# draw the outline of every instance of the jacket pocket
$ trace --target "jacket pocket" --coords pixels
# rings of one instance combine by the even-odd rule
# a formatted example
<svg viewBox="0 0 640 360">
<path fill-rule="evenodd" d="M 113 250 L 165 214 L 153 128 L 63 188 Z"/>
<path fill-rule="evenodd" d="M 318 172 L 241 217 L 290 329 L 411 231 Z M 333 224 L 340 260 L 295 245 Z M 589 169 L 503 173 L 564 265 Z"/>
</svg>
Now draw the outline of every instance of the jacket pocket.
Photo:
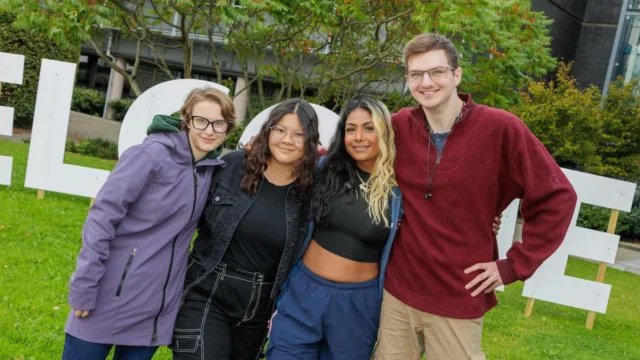
<svg viewBox="0 0 640 360">
<path fill-rule="evenodd" d="M 116 292 L 116 297 L 119 297 L 126 277 L 137 250 L 135 247 L 132 251 L 126 264 L 122 275 L 118 286 Z"/>
<path fill-rule="evenodd" d="M 205 217 L 207 225 L 212 232 L 229 215 L 231 209 L 236 201 L 236 197 L 233 191 L 225 184 L 221 182 L 217 182 L 210 190 L 210 201 L 205 211 Z"/>
</svg>

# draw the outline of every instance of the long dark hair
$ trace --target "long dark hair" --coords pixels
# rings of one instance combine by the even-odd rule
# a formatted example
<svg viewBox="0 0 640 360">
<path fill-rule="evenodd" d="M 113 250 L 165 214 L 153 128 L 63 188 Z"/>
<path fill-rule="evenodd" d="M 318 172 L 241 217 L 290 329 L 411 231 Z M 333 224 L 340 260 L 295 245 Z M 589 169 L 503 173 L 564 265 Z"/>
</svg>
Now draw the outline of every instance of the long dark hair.
<svg viewBox="0 0 640 360">
<path fill-rule="evenodd" d="M 305 135 L 304 155 L 295 168 L 292 175 L 296 180 L 294 184 L 298 190 L 301 199 L 306 199 L 311 194 L 316 161 L 318 156 L 317 149 L 319 142 L 318 117 L 312 106 L 305 100 L 294 98 L 285 101 L 274 107 L 259 133 L 254 139 L 251 149 L 245 155 L 245 172 L 241 184 L 241 189 L 253 195 L 258 191 L 264 172 L 267 168 L 268 162 L 272 155 L 269 149 L 269 140 L 270 128 L 275 125 L 287 114 L 296 114 L 301 122 Z"/>
<path fill-rule="evenodd" d="M 356 162 L 348 153 L 345 144 L 346 122 L 351 113 L 358 109 L 363 109 L 371 115 L 373 124 L 379 140 L 380 153 L 375 162 L 370 178 L 366 182 L 365 190 L 363 194 L 368 204 L 368 212 L 374 223 L 389 226 L 387 211 L 389 207 L 389 198 L 396 183 L 393 168 L 395 157 L 394 135 L 391 123 L 391 116 L 385 105 L 381 102 L 368 97 L 360 97 L 349 102 L 340 116 L 336 131 L 326 157 L 322 160 L 321 169 L 316 176 L 316 182 L 311 200 L 311 213 L 316 222 L 323 223 L 330 210 L 330 201 L 347 191 L 358 189 L 358 179 Z"/>
</svg>

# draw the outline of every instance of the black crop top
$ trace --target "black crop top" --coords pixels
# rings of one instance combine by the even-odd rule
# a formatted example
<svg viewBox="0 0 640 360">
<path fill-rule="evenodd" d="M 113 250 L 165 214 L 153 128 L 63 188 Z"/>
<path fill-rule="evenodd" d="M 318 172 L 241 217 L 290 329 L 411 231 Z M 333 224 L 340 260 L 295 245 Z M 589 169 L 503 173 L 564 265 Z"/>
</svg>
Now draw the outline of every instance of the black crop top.
<svg viewBox="0 0 640 360">
<path fill-rule="evenodd" d="M 360 188 L 356 187 L 345 192 L 330 201 L 330 210 L 323 222 L 317 224 L 313 238 L 319 245 L 330 252 L 353 261 L 362 262 L 379 262 L 383 248 L 388 237 L 390 229 L 384 226 L 384 221 L 376 225 L 368 212 L 368 204 Z M 364 181 L 368 180 L 370 174 L 358 169 L 358 173 Z"/>
</svg>

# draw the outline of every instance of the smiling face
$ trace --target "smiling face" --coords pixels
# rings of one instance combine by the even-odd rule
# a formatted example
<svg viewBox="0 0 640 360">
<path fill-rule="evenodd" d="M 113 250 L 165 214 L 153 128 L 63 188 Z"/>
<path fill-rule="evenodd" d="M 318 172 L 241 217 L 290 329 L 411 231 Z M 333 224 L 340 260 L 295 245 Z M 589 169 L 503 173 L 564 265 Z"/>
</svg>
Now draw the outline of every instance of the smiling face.
<svg viewBox="0 0 640 360">
<path fill-rule="evenodd" d="M 188 135 L 192 151 L 196 160 L 199 160 L 203 158 L 210 152 L 221 146 L 225 138 L 225 133 L 221 133 L 215 132 L 212 125 L 210 124 L 203 130 L 199 130 L 193 127 L 193 122 L 189 120 L 188 125 L 189 130 Z M 192 115 L 204 118 L 212 122 L 218 120 L 224 120 L 221 111 L 221 106 L 217 103 L 205 100 L 197 103 L 193 106 Z"/>
<path fill-rule="evenodd" d="M 350 113 L 345 122 L 345 133 L 344 144 L 349 155 L 355 160 L 358 167 L 364 171 L 371 172 L 380 152 L 379 141 L 378 135 L 375 130 L 372 115 L 366 110 L 361 108 L 357 108 Z"/>
<path fill-rule="evenodd" d="M 303 129 L 303 126 L 297 114 L 290 113 L 285 115 L 271 128 L 268 139 L 268 147 L 273 159 L 282 165 L 293 166 L 302 159 L 305 153 L 305 145 L 306 135 Z"/>
<path fill-rule="evenodd" d="M 407 80 L 411 93 L 416 100 L 424 109 L 435 110 L 442 106 L 452 99 L 457 99 L 457 93 L 456 88 L 460 82 L 462 75 L 462 70 L 458 68 L 454 70 L 447 70 L 445 75 L 436 79 L 431 79 L 428 73 L 425 73 L 420 81 L 413 81 L 407 76 Z M 407 60 L 407 72 L 424 71 L 430 70 L 439 67 L 446 67 L 450 65 L 444 50 L 439 49 L 413 55 Z"/>
</svg>

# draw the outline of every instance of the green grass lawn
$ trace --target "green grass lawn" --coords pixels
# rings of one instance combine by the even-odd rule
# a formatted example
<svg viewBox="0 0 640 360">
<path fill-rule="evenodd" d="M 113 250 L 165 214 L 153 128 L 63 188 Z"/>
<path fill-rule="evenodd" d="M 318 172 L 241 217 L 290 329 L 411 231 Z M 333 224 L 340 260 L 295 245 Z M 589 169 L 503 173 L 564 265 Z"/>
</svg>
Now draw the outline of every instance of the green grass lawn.
<svg viewBox="0 0 640 360">
<path fill-rule="evenodd" d="M 81 244 L 81 230 L 90 202 L 88 198 L 52 193 L 47 193 L 44 200 L 36 200 L 36 190 L 23 188 L 29 145 L 0 141 L 0 155 L 14 157 L 12 187 L 0 186 L 0 360 L 31 359 L 60 359 L 64 337 L 63 328 L 69 309 L 66 301 L 68 280 L 74 269 L 76 256 Z M 562 306 L 536 301 L 532 318 L 523 318 L 526 298 L 521 296 L 522 284 L 510 285 L 504 293 L 497 293 L 501 304 L 486 315 L 483 339 L 483 347 L 488 359 L 640 359 L 640 276 L 609 269 L 605 281 L 613 286 L 607 315 L 598 314 L 593 331 L 585 328 L 587 312 Z M 570 258 L 567 275 L 594 280 L 597 270 L 597 265 Z M 67 163 L 110 170 L 115 162 L 68 154 L 64 157 Z M 170 359 L 170 352 L 162 348 L 154 359 Z"/>
</svg>

